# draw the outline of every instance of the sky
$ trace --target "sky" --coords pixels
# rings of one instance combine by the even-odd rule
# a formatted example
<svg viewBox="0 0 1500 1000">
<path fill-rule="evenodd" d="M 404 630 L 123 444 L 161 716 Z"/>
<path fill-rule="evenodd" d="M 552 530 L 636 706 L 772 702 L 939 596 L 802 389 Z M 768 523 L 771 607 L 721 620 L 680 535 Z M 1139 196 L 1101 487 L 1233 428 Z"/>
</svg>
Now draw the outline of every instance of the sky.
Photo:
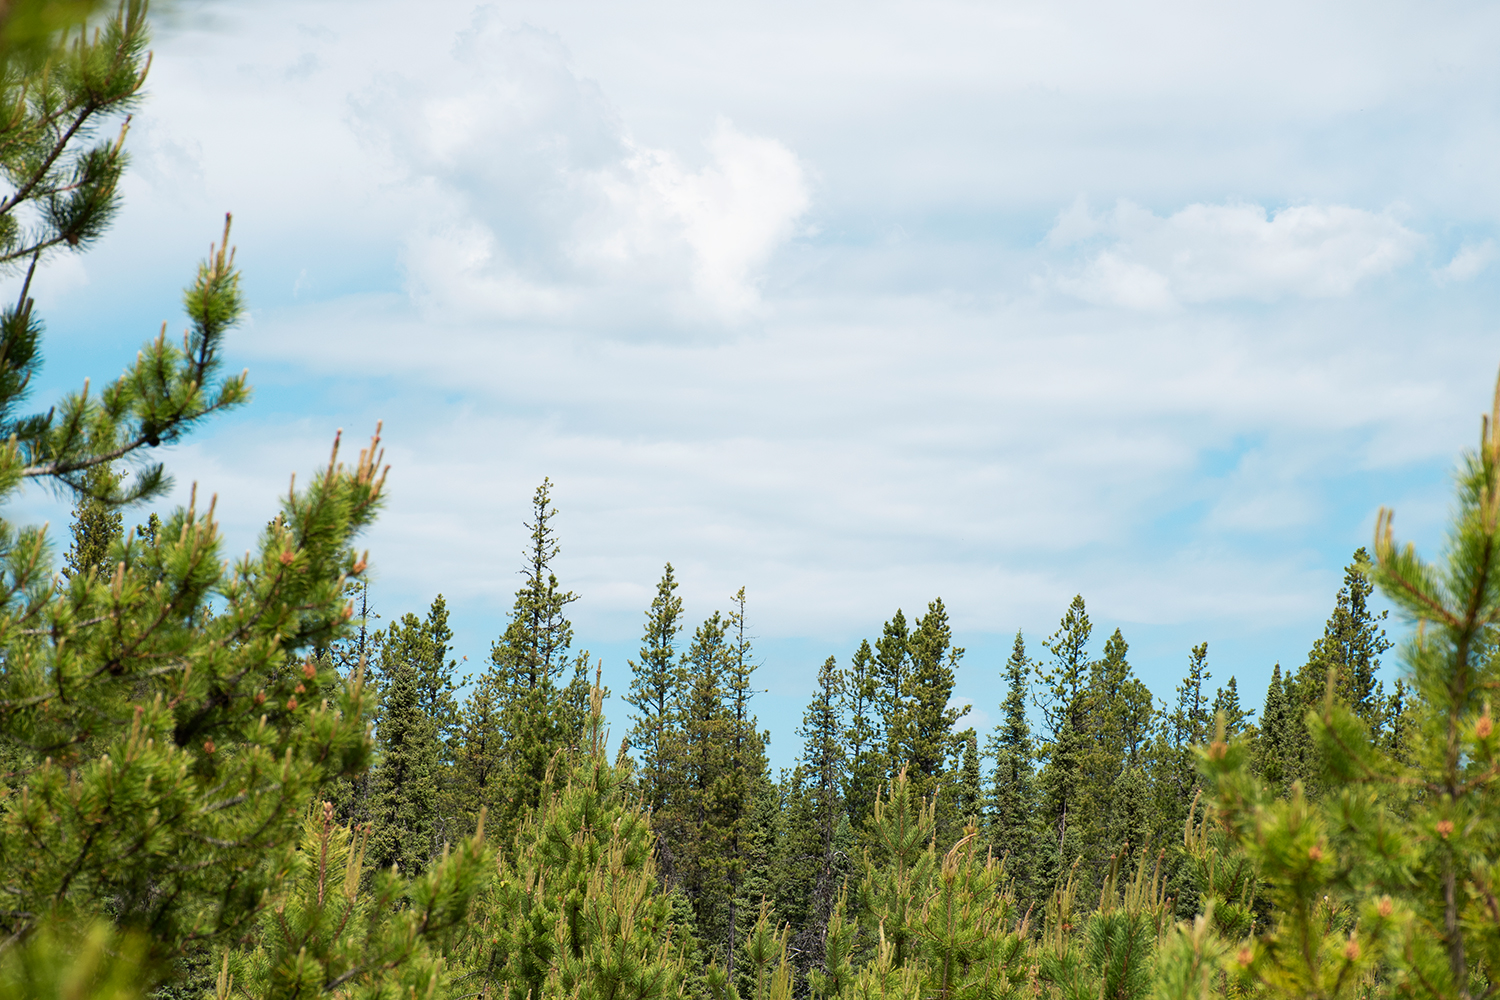
<svg viewBox="0 0 1500 1000">
<path fill-rule="evenodd" d="M 1500 245 L 1498 7 L 1483 3 L 893 2 L 450 2 L 225 1 L 173 7 L 158 25 L 147 99 L 131 123 L 123 209 L 114 230 L 87 255 L 54 259 L 34 284 L 48 332 L 37 401 L 117 373 L 162 321 L 181 326 L 180 292 L 230 210 L 251 314 L 229 343 L 227 369 L 248 368 L 256 400 L 162 455 L 185 492 L 215 493 L 230 553 L 249 547 L 294 471 L 311 472 L 341 427 L 352 445 L 382 424 L 391 469 L 387 510 L 369 535 L 375 608 L 387 620 L 446 596 L 465 673 L 481 670 L 514 597 L 532 490 L 550 476 L 578 645 L 602 658 L 616 736 L 644 612 L 667 560 L 676 568 L 690 628 L 745 586 L 774 765 L 790 766 L 817 665 L 940 596 L 966 653 L 954 691 L 982 729 L 998 716 L 1001 665 L 1019 628 L 1036 656 L 1075 593 L 1087 600 L 1098 646 L 1119 627 L 1138 675 L 1168 700 L 1195 643 L 1208 641 L 1210 670 L 1258 704 L 1273 664 L 1301 665 L 1381 504 L 1395 507 L 1397 531 L 1431 553 L 1440 545 L 1457 456 L 1475 443 L 1497 372 Z M 68 503 L 33 491 L 9 515 L 65 526 Z"/>
</svg>

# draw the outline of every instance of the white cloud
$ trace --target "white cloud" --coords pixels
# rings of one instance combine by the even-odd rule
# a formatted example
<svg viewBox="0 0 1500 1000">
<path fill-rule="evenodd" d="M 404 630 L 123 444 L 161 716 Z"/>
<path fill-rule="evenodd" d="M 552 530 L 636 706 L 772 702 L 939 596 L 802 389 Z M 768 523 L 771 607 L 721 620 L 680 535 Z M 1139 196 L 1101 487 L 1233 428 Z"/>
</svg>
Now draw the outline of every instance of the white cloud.
<svg viewBox="0 0 1500 1000">
<path fill-rule="evenodd" d="M 1488 267 L 1495 259 L 1500 250 L 1494 239 L 1486 239 L 1477 243 L 1464 243 L 1447 264 L 1438 270 L 1437 275 L 1440 282 L 1465 282 L 1476 276 Z"/>
<path fill-rule="evenodd" d="M 1363 281 L 1389 273 L 1409 262 L 1423 239 L 1392 216 L 1341 205 L 1310 205 L 1281 208 L 1269 214 L 1262 206 L 1250 204 L 1192 204 L 1165 218 L 1124 200 L 1110 213 L 1095 217 L 1079 202 L 1060 215 L 1044 244 L 1051 250 L 1083 250 L 1084 261 L 1063 268 L 1052 280 L 1060 290 L 1087 301 L 1136 309 L 1167 309 L 1176 305 L 1240 299 L 1272 302 L 1286 297 L 1329 298 L 1347 296 Z"/>
<path fill-rule="evenodd" d="M 618 322 L 624 312 L 733 319 L 756 306 L 761 267 L 790 236 L 811 202 L 808 176 L 796 154 L 774 139 L 746 134 L 721 117 L 704 145 L 707 160 L 695 168 L 674 151 L 637 142 L 596 84 L 577 76 L 559 39 L 532 27 L 507 28 L 491 11 L 479 12 L 445 64 L 419 81 L 392 79 L 357 103 L 362 126 L 389 148 L 398 174 L 419 188 L 430 209 L 408 238 L 405 263 L 413 292 L 431 309 L 483 318 L 554 323 L 604 317 Z"/>
</svg>

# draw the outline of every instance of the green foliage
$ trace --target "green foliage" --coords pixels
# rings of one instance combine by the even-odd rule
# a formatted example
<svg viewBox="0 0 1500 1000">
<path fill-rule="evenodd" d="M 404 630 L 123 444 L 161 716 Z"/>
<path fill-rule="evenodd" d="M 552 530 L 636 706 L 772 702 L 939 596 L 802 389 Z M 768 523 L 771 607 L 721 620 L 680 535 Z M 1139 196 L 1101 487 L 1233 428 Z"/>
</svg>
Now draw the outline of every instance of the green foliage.
<svg viewBox="0 0 1500 1000">
<path fill-rule="evenodd" d="M 842 714 L 847 719 L 848 773 L 844 794 L 852 824 L 857 829 L 863 829 L 889 766 L 879 739 L 879 727 L 875 711 L 878 695 L 874 653 L 868 640 L 862 640 L 851 660 L 845 684 Z"/>
<path fill-rule="evenodd" d="M 1225 877 L 1212 876 L 1215 911 L 1236 899 L 1242 910 L 1194 927 L 1198 939 L 1219 924 L 1219 938 L 1243 929 L 1252 869 L 1270 906 L 1270 919 L 1254 931 L 1223 970 L 1243 989 L 1265 996 L 1329 998 L 1397 994 L 1418 998 L 1487 996 L 1500 976 L 1500 912 L 1495 908 L 1500 772 L 1489 697 L 1500 680 L 1495 650 L 1500 611 L 1500 448 L 1491 429 L 1500 418 L 1499 392 L 1494 413 L 1485 423 L 1480 448 L 1461 469 L 1455 514 L 1442 559 L 1432 564 L 1394 542 L 1389 511 L 1378 516 L 1373 563 L 1356 558 L 1354 569 L 1370 578 L 1417 628 L 1401 651 L 1415 704 L 1403 707 L 1406 753 L 1386 753 L 1374 710 L 1378 688 L 1361 680 L 1365 655 L 1326 659 L 1323 697 L 1302 719 L 1311 747 L 1312 783 L 1324 793 L 1315 799 L 1300 780 L 1293 780 L 1284 798 L 1260 776 L 1244 740 L 1227 741 L 1221 716 L 1217 738 L 1199 757 L 1212 789 L 1212 810 L 1227 836 L 1216 845 L 1198 829 L 1198 853 L 1218 855 Z M 1351 629 L 1368 637 L 1374 618 L 1354 611 L 1367 588 L 1350 582 L 1341 597 Z M 1176 954 L 1185 966 L 1221 947 L 1204 939 L 1195 949 L 1179 942 Z M 1180 967 L 1163 981 L 1201 984 L 1201 974 Z M 1376 650 L 1375 643 L 1325 643 L 1316 649 Z M 1337 612 L 1324 639 L 1339 635 Z M 1190 984 L 1178 993 L 1202 994 Z"/>
<path fill-rule="evenodd" d="M 1026 710 L 1030 690 L 1029 677 L 1032 665 L 1027 655 L 1023 636 L 1018 629 L 1005 670 L 1007 694 L 1001 706 L 1002 720 L 989 740 L 990 755 L 994 762 L 990 815 L 990 834 L 992 847 L 997 854 L 1021 860 L 1030 856 L 1036 837 L 1034 815 L 1036 806 L 1034 752 Z"/>
<path fill-rule="evenodd" d="M 251 948 L 224 953 L 214 1000 L 250 997 L 260 1000 L 295 1000 L 333 993 L 349 999 L 431 995 L 449 980 L 442 953 L 466 920 L 471 903 L 490 873 L 481 829 L 417 880 L 402 879 L 393 869 L 376 872 L 372 881 L 363 870 L 369 836 L 336 823 L 331 802 L 309 810 L 298 850 L 280 875 L 274 900 L 264 909 Z"/>
<path fill-rule="evenodd" d="M 143 1000 L 156 973 L 144 936 L 137 932 L 120 932 L 104 919 L 79 926 L 65 921 L 45 921 L 21 942 L 10 944 L 0 956 L 0 996 L 40 1000 Z"/>
<path fill-rule="evenodd" d="M 674 769 L 674 728 L 676 724 L 677 697 L 682 685 L 681 669 L 676 661 L 676 637 L 681 628 L 682 602 L 675 594 L 678 584 L 668 562 L 647 615 L 639 660 L 629 662 L 633 677 L 625 701 L 634 708 L 629 739 L 632 747 L 640 753 L 640 783 L 649 806 L 659 809 L 667 802 Z"/>
<path fill-rule="evenodd" d="M 1142 850 L 1133 878 L 1120 885 L 1121 856 L 1112 857 L 1096 910 L 1080 919 L 1075 910 L 1075 883 L 1071 877 L 1055 893 L 1047 913 L 1047 921 L 1040 950 L 1040 975 L 1068 1000 L 1103 998 L 1110 1000 L 1143 1000 L 1152 993 L 1158 944 L 1171 923 L 1158 863 Z"/>
<path fill-rule="evenodd" d="M 1036 667 L 1042 689 L 1040 703 L 1045 733 L 1041 750 L 1046 762 L 1038 779 L 1042 795 L 1041 814 L 1056 845 L 1058 863 L 1076 856 L 1080 847 L 1076 816 L 1082 791 L 1083 759 L 1087 749 L 1088 686 L 1089 670 L 1087 646 L 1093 630 L 1081 595 L 1074 598 L 1055 633 L 1043 644 L 1052 657 L 1049 668 Z"/>
<path fill-rule="evenodd" d="M 910 678 L 905 712 L 908 755 L 901 759 L 910 764 L 910 776 L 919 795 L 932 795 L 945 779 L 945 767 L 955 744 L 953 725 L 968 712 L 968 707 L 949 708 L 957 667 L 964 653 L 963 648 L 954 646 L 947 613 L 940 598 L 931 602 L 909 638 Z"/>
<path fill-rule="evenodd" d="M 70 579 L 75 575 L 91 573 L 109 575 L 113 569 L 108 560 L 112 545 L 123 533 L 123 517 L 119 510 L 95 497 L 112 495 L 116 488 L 115 477 L 107 463 L 91 467 L 85 474 L 86 491 L 79 495 L 73 511 L 72 546 L 64 556 L 63 577 Z"/>
<path fill-rule="evenodd" d="M 420 669 L 408 659 L 396 659 L 385 695 L 377 736 L 377 762 L 374 774 L 370 808 L 374 833 L 369 857 L 377 868 L 395 867 L 409 878 L 421 873 L 435 853 L 434 835 L 438 801 L 438 773 L 440 762 L 437 737 L 432 719 L 421 707 Z"/>
<path fill-rule="evenodd" d="M 568 780 L 559 787 L 549 777 L 542 806 L 519 831 L 510 857 L 502 856 L 493 883 L 481 901 L 462 944 L 454 951 L 468 972 L 464 992 L 523 1000 L 528 996 L 637 997 L 642 999 L 679 996 L 684 970 L 668 896 L 659 891 L 652 851 L 653 836 L 647 811 L 626 793 L 620 769 L 608 763 L 603 746 L 602 691 L 595 687 L 584 747 L 574 763 L 558 758 Z"/>
</svg>

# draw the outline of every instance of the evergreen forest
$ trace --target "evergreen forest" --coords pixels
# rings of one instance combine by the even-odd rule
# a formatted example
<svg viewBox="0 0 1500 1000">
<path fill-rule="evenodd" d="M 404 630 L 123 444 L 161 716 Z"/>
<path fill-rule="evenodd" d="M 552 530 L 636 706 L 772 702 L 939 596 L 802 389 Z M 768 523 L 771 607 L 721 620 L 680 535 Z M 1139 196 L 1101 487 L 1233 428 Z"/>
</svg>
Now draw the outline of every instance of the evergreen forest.
<svg viewBox="0 0 1500 1000">
<path fill-rule="evenodd" d="M 962 657 L 942 601 L 891 615 L 864 643 L 826 658 L 797 731 L 797 766 L 772 774 L 757 713 L 751 598 L 742 588 L 703 622 L 687 621 L 670 563 L 647 609 L 620 716 L 605 720 L 599 666 L 573 635 L 551 481 L 536 486 L 514 602 L 481 670 L 461 674 L 445 602 L 377 615 L 359 537 L 381 512 L 387 482 L 379 431 L 361 448 L 333 441 L 328 464 L 290 487 L 243 558 L 226 552 L 211 498 L 135 519 L 172 486 L 152 450 L 249 401 L 248 377 L 223 372 L 223 351 L 246 312 L 229 221 L 183 292 L 187 333 L 149 337 L 118 379 L 30 407 L 29 384 L 42 362 L 43 325 L 28 291 L 39 261 L 88 249 L 109 227 L 128 160 L 126 129 L 147 81 L 147 8 L 24 0 L 0 9 L 1 166 L 0 257 L 22 281 L 0 320 L 0 494 L 50 486 L 73 503 L 69 538 L 0 519 L 0 997 L 193 1000 L 340 998 L 422 1000 L 787 1000 L 1148 1000 L 1397 997 L 1484 1000 L 1500 985 L 1500 752 L 1490 704 L 1500 681 L 1500 396 L 1458 468 L 1445 547 L 1430 559 L 1398 541 L 1383 509 L 1370 545 L 1352 553 L 1323 630 L 1300 663 L 1272 667 L 1264 704 L 1242 704 L 1234 677 L 1214 684 L 1206 643 L 1185 653 L 1182 681 L 1161 700 L 1136 676 L 1124 634 L 1096 634 L 1081 595 L 1046 636 L 1015 635 L 996 727 L 979 732 L 950 701 Z M 1377 589 L 1401 616 L 1399 632 L 1371 607 Z M 1383 659 L 1399 667 L 1391 687 L 1378 677 Z"/>
</svg>

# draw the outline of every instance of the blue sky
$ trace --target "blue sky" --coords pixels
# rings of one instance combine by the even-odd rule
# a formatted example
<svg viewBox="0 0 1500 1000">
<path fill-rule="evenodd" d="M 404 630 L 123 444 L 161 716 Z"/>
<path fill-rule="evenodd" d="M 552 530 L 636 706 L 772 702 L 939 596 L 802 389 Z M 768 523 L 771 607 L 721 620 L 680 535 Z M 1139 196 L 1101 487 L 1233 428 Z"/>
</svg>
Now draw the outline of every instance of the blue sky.
<svg viewBox="0 0 1500 1000">
<path fill-rule="evenodd" d="M 531 489 L 552 477 L 579 642 L 604 657 L 606 680 L 619 693 L 663 562 L 677 566 L 690 620 L 701 619 L 744 584 L 764 661 L 761 712 L 783 765 L 818 662 L 941 595 L 968 655 L 955 692 L 993 718 L 999 666 L 1018 627 L 1039 647 L 1075 592 L 1084 594 L 1100 633 L 1123 629 L 1138 673 L 1165 699 L 1196 642 L 1208 640 L 1212 671 L 1259 701 L 1272 663 L 1300 664 L 1379 505 L 1395 506 L 1398 530 L 1430 550 L 1440 541 L 1455 457 L 1474 441 L 1500 359 L 1496 320 L 1500 209 L 1494 5 L 1455 3 L 689 3 L 301 1 L 183 7 L 158 33 L 148 101 L 132 124 L 125 209 L 113 233 L 88 256 L 58 260 L 37 280 L 50 360 L 37 398 L 115 373 L 164 318 L 178 324 L 177 294 L 230 209 L 253 316 L 232 342 L 230 368 L 249 367 L 257 400 L 166 456 L 181 484 L 216 493 L 231 545 L 245 548 L 292 473 L 321 461 L 336 427 L 358 440 L 383 418 L 392 468 L 389 511 L 369 537 L 380 612 L 421 611 L 440 590 L 452 605 L 460 654 L 482 662 L 511 602 Z M 66 507 L 37 494 L 13 513 L 63 524 Z"/>
</svg>

